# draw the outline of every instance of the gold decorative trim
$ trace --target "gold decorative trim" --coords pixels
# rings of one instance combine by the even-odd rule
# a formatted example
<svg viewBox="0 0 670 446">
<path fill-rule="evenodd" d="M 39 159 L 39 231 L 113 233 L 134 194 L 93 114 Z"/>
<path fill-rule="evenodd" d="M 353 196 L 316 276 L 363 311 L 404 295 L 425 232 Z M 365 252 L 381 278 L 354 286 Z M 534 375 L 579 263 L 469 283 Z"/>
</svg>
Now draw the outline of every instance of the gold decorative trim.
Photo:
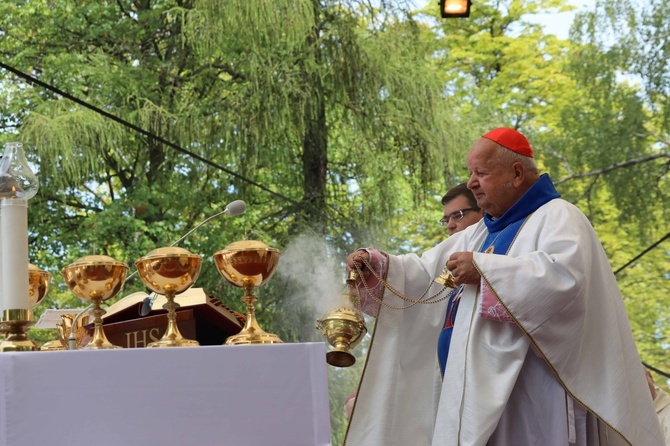
<svg viewBox="0 0 670 446">
<path fill-rule="evenodd" d="M 357 389 L 357 393 L 348 422 L 342 446 L 346 446 L 349 432 L 358 402 L 358 399 L 367 368 L 373 349 L 375 336 L 382 310 L 381 300 L 383 302 L 386 292 L 386 288 L 383 286 L 383 292 L 381 296 L 378 310 L 373 331 L 372 331 L 370 343 L 368 347 L 368 354 L 367 354 Z M 386 281 L 388 276 L 388 272 L 390 268 L 390 263 L 388 254 L 380 251 L 380 252 L 386 259 L 386 267 L 383 276 L 384 281 Z"/>
<path fill-rule="evenodd" d="M 540 354 L 545 362 L 550 368 L 555 375 L 559 383 L 564 389 L 569 396 L 580 404 L 596 417 L 600 421 L 613 431 L 617 433 L 629 446 L 633 445 L 619 430 L 615 428 L 602 417 L 572 393 L 564 383 L 556 369 L 547 358 L 547 356 L 539 346 L 531 334 L 524 328 L 502 300 L 477 264 L 473 258 L 473 264 L 487 284 L 498 300 L 510 316 L 514 322 L 530 340 Z M 507 253 L 510 250 L 518 235 L 530 217 L 530 214 L 524 223 L 522 224 L 509 247 Z M 458 445 L 460 445 L 460 429 L 459 431 Z"/>
</svg>

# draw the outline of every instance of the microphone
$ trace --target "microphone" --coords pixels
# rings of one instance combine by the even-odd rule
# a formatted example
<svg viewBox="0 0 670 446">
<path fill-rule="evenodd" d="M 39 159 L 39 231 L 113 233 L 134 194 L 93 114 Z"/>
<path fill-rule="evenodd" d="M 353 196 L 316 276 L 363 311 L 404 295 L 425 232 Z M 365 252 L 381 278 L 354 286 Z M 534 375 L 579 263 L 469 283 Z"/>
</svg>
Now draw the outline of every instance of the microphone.
<svg viewBox="0 0 670 446">
<path fill-rule="evenodd" d="M 235 200 L 227 205 L 224 210 L 213 215 L 205 219 L 176 241 L 168 246 L 172 247 L 178 244 L 206 223 L 211 220 L 221 215 L 226 214 L 231 217 L 243 214 L 246 210 L 246 203 L 242 200 Z M 75 325 L 79 317 L 93 307 L 92 304 L 77 314 L 72 323 L 73 330 L 72 328 L 68 341 L 68 350 L 76 350 L 76 338 L 74 332 Z M 144 299 L 140 308 L 139 313 L 142 317 L 148 315 L 152 309 L 152 305 L 157 296 L 153 293 Z M 126 277 L 124 283 L 136 274 L 137 274 L 137 269 L 133 273 Z"/>
<path fill-rule="evenodd" d="M 246 208 L 246 203 L 241 200 L 235 200 L 227 205 L 223 212 L 228 214 L 230 216 L 236 216 L 241 214 L 245 212 Z"/>
</svg>

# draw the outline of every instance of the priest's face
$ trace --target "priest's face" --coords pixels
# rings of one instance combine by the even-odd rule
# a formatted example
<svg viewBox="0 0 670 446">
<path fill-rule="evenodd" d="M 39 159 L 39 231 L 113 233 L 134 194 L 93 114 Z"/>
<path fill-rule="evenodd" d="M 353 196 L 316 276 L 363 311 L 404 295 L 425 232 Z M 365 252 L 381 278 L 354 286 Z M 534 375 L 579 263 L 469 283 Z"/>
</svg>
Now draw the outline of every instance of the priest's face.
<svg viewBox="0 0 670 446">
<path fill-rule="evenodd" d="M 493 217 L 500 217 L 516 202 L 518 198 L 516 189 L 512 186 L 515 175 L 514 167 L 505 165 L 500 162 L 498 154 L 499 146 L 492 141 L 485 138 L 479 138 L 472 146 L 467 156 L 467 165 L 470 172 L 470 178 L 467 183 L 467 187 L 472 191 L 479 207 Z"/>
</svg>

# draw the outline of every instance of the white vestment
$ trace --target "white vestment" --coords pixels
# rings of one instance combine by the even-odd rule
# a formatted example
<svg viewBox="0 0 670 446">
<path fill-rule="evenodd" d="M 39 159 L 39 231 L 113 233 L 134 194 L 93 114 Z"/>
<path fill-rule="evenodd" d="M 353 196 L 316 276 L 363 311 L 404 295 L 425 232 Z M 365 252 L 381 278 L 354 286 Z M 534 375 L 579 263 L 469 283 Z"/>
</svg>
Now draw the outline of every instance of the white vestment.
<svg viewBox="0 0 670 446">
<path fill-rule="evenodd" d="M 414 299 L 419 298 L 453 252 L 473 251 L 475 264 L 485 282 L 516 322 L 495 321 L 479 316 L 481 286 L 465 285 L 456 319 L 445 374 L 442 381 L 436 354 L 437 340 L 445 315 L 447 300 L 434 305 L 415 305 L 401 312 L 381 306 L 345 442 L 346 446 L 595 446 L 660 446 L 664 444 L 620 292 L 603 249 L 588 220 L 580 210 L 562 199 L 553 199 L 533 213 L 520 230 L 507 255 L 477 253 L 488 232 L 483 221 L 452 236 L 420 257 L 415 255 L 389 256 L 386 281 L 396 290 Z M 386 289 L 382 300 L 389 305 L 408 305 Z M 440 284 L 432 285 L 429 295 L 440 289 Z"/>
</svg>

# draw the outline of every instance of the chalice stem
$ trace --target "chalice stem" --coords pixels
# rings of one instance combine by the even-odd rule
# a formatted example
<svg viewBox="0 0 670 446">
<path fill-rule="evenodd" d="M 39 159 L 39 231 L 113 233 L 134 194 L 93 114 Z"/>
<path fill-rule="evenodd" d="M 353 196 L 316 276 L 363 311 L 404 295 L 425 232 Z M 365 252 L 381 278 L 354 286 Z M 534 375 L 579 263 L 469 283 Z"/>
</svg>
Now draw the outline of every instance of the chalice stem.
<svg viewBox="0 0 670 446">
<path fill-rule="evenodd" d="M 110 343 L 104 332 L 102 315 L 103 316 L 107 311 L 101 308 L 102 298 L 98 297 L 95 297 L 90 299 L 94 306 L 91 312 L 94 317 L 94 330 L 92 338 L 86 346 L 85 349 L 110 349 L 121 348 Z M 70 328 L 74 330 L 74 327 Z"/>
<path fill-rule="evenodd" d="M 168 324 L 165 332 L 163 336 L 163 340 L 182 340 L 183 338 L 178 328 L 176 317 L 177 317 L 176 310 L 180 307 L 179 303 L 175 302 L 175 293 L 168 293 L 165 295 L 167 302 L 163 305 L 163 309 L 168 310 L 167 316 L 168 320 Z"/>
<path fill-rule="evenodd" d="M 147 347 L 153 348 L 168 347 L 185 347 L 198 346 L 199 344 L 198 340 L 187 339 L 183 337 L 178 328 L 177 321 L 177 315 L 176 310 L 180 308 L 180 304 L 174 301 L 177 293 L 173 291 L 166 291 L 165 296 L 167 302 L 161 307 L 167 311 L 168 322 L 165 333 L 163 334 L 162 338 L 157 341 L 150 343 Z"/>
<path fill-rule="evenodd" d="M 239 333 L 226 339 L 225 345 L 254 344 L 268 344 L 283 343 L 277 335 L 265 332 L 260 326 L 256 318 L 254 305 L 258 298 L 253 293 L 254 286 L 245 285 L 244 288 L 245 294 L 241 299 L 246 305 L 246 320 L 245 325 Z"/>
<path fill-rule="evenodd" d="M 244 327 L 242 331 L 244 332 L 251 333 L 263 332 L 258 323 L 255 314 L 255 303 L 258 297 L 253 294 L 253 287 L 245 288 L 245 294 L 241 300 L 246 304 L 246 313 L 247 319 Z"/>
</svg>

